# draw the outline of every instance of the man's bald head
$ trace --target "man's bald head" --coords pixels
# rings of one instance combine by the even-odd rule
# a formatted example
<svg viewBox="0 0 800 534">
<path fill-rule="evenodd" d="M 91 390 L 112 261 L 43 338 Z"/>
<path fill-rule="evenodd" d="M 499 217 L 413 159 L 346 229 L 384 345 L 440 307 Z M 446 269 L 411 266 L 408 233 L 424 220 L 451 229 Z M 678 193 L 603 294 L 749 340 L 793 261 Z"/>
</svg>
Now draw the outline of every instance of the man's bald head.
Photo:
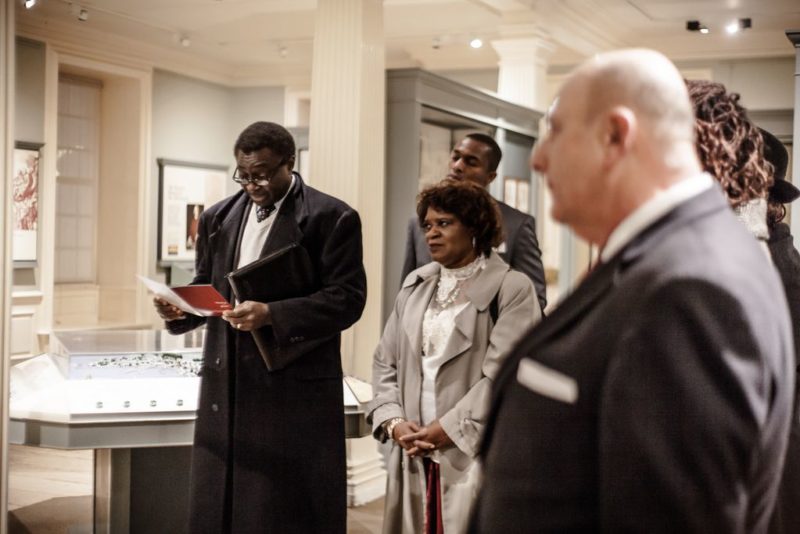
<svg viewBox="0 0 800 534">
<path fill-rule="evenodd" d="M 578 68 L 564 84 L 548 115 L 550 131 L 534 148 L 531 161 L 532 167 L 544 175 L 553 199 L 551 214 L 555 219 L 570 226 L 584 239 L 602 245 L 619 222 L 660 191 L 681 180 L 698 174 L 700 170 L 694 146 L 694 116 L 683 79 L 671 62 L 659 53 L 645 50 L 628 50 L 599 55 Z"/>
<path fill-rule="evenodd" d="M 658 143 L 694 142 L 694 115 L 683 78 L 673 64 L 663 55 L 655 51 L 642 49 L 632 49 L 601 54 L 579 67 L 568 83 L 584 84 L 588 98 L 586 108 L 587 120 L 616 106 L 628 107 L 636 114 L 642 125 Z"/>
</svg>

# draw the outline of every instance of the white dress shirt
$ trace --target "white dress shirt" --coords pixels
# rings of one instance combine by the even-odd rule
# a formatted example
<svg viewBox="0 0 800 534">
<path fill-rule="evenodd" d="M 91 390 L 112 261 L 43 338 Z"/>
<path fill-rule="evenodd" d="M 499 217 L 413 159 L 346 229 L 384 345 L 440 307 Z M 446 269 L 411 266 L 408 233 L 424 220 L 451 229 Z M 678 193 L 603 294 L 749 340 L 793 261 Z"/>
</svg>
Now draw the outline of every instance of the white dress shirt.
<svg viewBox="0 0 800 534">
<path fill-rule="evenodd" d="M 251 207 L 247 216 L 247 221 L 244 228 L 239 251 L 239 259 L 236 268 L 240 268 L 251 263 L 259 258 L 270 231 L 278 213 L 286 197 L 295 185 L 295 179 L 293 174 L 291 184 L 285 195 L 275 203 L 275 210 L 266 218 L 262 221 L 258 223 L 256 211 L 258 207 L 255 203 L 251 203 Z"/>
</svg>

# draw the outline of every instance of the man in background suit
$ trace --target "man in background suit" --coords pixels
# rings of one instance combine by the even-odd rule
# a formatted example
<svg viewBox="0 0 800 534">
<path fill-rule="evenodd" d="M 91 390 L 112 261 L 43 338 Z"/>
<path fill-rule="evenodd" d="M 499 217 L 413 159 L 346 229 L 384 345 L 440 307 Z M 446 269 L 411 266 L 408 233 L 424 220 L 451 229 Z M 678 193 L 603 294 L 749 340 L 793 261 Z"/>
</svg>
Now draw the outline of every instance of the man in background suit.
<svg viewBox="0 0 800 534">
<path fill-rule="evenodd" d="M 550 134 L 534 148 L 531 166 L 544 174 L 553 197 L 552 216 L 601 249 L 601 263 L 561 305 L 520 342 L 497 377 L 481 455 L 484 463 L 484 483 L 472 524 L 472 532 L 765 532 L 775 498 L 785 451 L 794 387 L 794 359 L 790 325 L 782 287 L 764 252 L 734 216 L 717 186 L 702 172 L 694 149 L 692 111 L 681 75 L 665 57 L 653 51 L 629 50 L 600 55 L 580 67 L 565 83 L 550 113 Z"/>
<path fill-rule="evenodd" d="M 244 301 L 218 318 L 187 315 L 159 298 L 154 302 L 171 333 L 181 333 L 206 324 L 202 377 L 192 460 L 189 529 L 192 533 L 328 532 L 344 534 L 346 527 L 346 474 L 340 333 L 360 318 L 366 298 L 366 277 L 362 262 L 361 223 L 357 212 L 343 202 L 307 186 L 294 171 L 295 143 L 288 131 L 275 123 L 255 122 L 242 132 L 233 147 L 237 165 L 233 178 L 242 190 L 202 212 L 198 231 L 195 284 L 211 284 L 229 301 L 233 300 L 226 274 L 294 243 L 306 248 L 316 277 L 304 296 L 272 302 Z M 276 366 L 268 371 L 250 332 L 265 327 Z M 263 284 L 291 284 L 294 273 L 288 272 L 280 280 L 264 279 Z"/>
<path fill-rule="evenodd" d="M 535 218 L 497 200 L 502 215 L 505 240 L 499 248 L 498 253 L 512 268 L 528 276 L 534 284 L 541 309 L 544 310 L 546 305 L 546 284 L 540 249 L 535 231 Z M 496 178 L 496 171 L 502 156 L 502 151 L 493 138 L 481 133 L 469 134 L 452 149 L 447 179 L 471 181 L 486 188 Z M 415 215 L 409 220 L 405 259 L 402 272 L 401 282 L 413 270 L 432 261 L 423 233 L 420 229 L 418 220 Z"/>
</svg>

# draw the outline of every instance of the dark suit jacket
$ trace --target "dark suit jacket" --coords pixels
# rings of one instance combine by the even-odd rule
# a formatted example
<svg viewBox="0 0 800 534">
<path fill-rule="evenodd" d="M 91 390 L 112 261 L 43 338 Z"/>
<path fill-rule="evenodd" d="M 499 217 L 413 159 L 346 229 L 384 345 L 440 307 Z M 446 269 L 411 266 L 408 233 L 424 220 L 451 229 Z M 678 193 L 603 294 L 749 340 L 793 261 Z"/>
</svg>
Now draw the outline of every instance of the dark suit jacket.
<svg viewBox="0 0 800 534">
<path fill-rule="evenodd" d="M 268 372 L 249 332 L 238 332 L 221 319 L 192 316 L 166 324 L 172 333 L 181 333 L 206 323 L 202 379 L 192 463 L 190 532 L 344 532 L 346 527 L 346 475 L 340 351 L 340 332 L 359 319 L 365 302 L 366 280 L 362 262 L 361 226 L 358 214 L 343 202 L 306 186 L 296 173 L 295 184 L 278 211 L 261 256 L 297 241 L 307 249 L 318 279 L 308 296 L 270 303 L 274 343 L 282 352 L 298 358 L 282 370 Z M 196 276 L 193 283 L 210 283 L 231 301 L 231 289 L 224 276 L 234 268 L 242 224 L 251 202 L 242 191 L 205 210 L 201 217 L 197 245 Z M 281 283 L 281 280 L 267 280 L 263 283 Z"/>
<path fill-rule="evenodd" d="M 579 532 L 600 530 L 614 532 L 764 532 L 775 498 L 785 449 L 794 387 L 794 360 L 790 326 L 781 284 L 761 249 L 734 216 L 716 186 L 674 209 L 639 235 L 614 258 L 598 267 L 552 314 L 530 332 L 510 356 L 497 378 L 482 451 L 486 476 L 472 527 L 474 532 Z M 564 400 L 570 384 L 577 385 L 577 399 L 571 403 Z"/>
<path fill-rule="evenodd" d="M 537 296 L 542 310 L 546 308 L 546 283 L 541 253 L 535 231 L 535 220 L 532 216 L 515 209 L 502 202 L 497 201 L 503 220 L 503 225 L 505 236 L 505 251 L 499 253 L 502 259 L 514 269 L 519 271 L 528 276 L 534 284 Z M 416 216 L 409 220 L 405 258 L 400 283 L 404 280 L 410 272 L 432 261 L 425 239 Z"/>
</svg>

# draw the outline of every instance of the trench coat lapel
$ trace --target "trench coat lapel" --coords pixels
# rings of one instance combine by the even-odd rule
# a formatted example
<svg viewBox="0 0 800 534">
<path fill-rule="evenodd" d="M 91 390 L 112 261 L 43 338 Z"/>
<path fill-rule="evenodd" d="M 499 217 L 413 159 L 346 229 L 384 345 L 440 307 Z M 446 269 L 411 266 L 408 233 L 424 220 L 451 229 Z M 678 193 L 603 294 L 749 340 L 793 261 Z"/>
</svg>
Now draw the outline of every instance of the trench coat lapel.
<svg viewBox="0 0 800 534">
<path fill-rule="evenodd" d="M 409 345 L 413 354 L 417 356 L 416 361 L 418 361 L 422 353 L 422 325 L 425 312 L 435 289 L 438 278 L 438 265 L 433 264 L 429 264 L 422 268 L 420 276 L 422 280 L 416 288 L 411 294 L 406 302 L 402 320 L 403 325 L 403 329 L 409 341 Z"/>
<path fill-rule="evenodd" d="M 233 270 L 235 265 L 235 259 L 238 248 L 242 221 L 249 203 L 248 196 L 243 193 L 233 198 L 229 209 L 221 211 L 214 219 L 212 225 L 212 231 L 209 235 L 208 250 L 216 251 L 214 261 L 214 272 L 225 274 Z M 230 285 L 226 283 L 217 288 L 229 302 L 232 297 Z"/>
<path fill-rule="evenodd" d="M 472 348 L 478 317 L 478 313 L 486 310 L 499 290 L 505 275 L 509 268 L 507 264 L 500 257 L 497 252 L 492 252 L 483 270 L 468 288 L 466 294 L 470 303 L 454 319 L 454 329 L 442 353 L 441 366 Z"/>
</svg>

